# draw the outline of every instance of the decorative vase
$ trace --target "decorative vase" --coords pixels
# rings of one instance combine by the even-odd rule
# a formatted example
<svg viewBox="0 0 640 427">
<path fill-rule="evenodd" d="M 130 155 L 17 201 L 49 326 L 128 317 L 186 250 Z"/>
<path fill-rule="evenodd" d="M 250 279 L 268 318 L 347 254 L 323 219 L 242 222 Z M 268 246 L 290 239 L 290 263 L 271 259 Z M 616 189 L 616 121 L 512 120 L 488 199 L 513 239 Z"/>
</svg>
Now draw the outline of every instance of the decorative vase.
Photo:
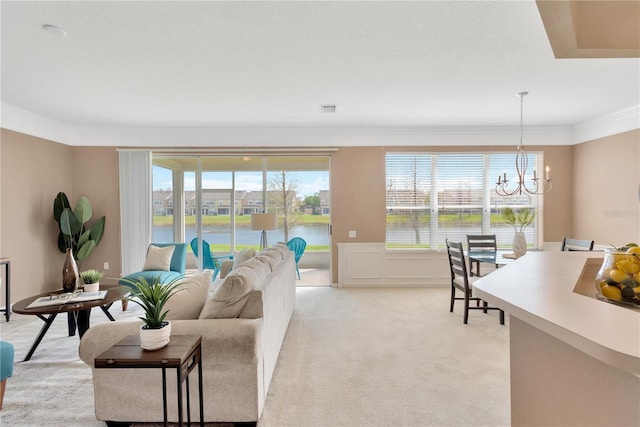
<svg viewBox="0 0 640 427">
<path fill-rule="evenodd" d="M 67 248 L 63 267 L 62 280 L 62 286 L 64 292 L 75 292 L 78 287 L 78 282 L 79 278 L 77 266 L 71 249 Z"/>
<path fill-rule="evenodd" d="M 84 288 L 84 292 L 98 292 L 99 290 L 99 282 L 95 282 L 95 283 L 86 284 L 86 282 L 83 287 Z"/>
<path fill-rule="evenodd" d="M 512 242 L 513 253 L 516 258 L 523 256 L 527 251 L 527 244 L 524 232 L 516 232 L 514 236 L 513 243 Z"/>
<path fill-rule="evenodd" d="M 170 321 L 164 321 L 162 328 L 150 328 L 145 324 L 141 325 L 140 330 L 140 339 L 141 347 L 146 350 L 157 350 L 167 345 L 170 341 L 171 325 Z"/>
<path fill-rule="evenodd" d="M 595 283 L 598 299 L 619 304 L 640 307 L 640 255 L 631 254 L 624 251 L 618 251 L 614 249 L 604 248 L 605 255 L 602 264 L 596 276 Z"/>
</svg>

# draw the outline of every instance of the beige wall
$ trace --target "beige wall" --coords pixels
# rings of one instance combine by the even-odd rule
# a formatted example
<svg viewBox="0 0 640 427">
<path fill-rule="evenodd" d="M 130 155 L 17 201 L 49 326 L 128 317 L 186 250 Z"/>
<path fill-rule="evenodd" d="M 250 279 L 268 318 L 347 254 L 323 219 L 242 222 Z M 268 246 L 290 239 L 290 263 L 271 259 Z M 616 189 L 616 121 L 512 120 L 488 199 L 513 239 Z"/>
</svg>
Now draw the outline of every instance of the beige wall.
<svg viewBox="0 0 640 427">
<path fill-rule="evenodd" d="M 53 202 L 58 192 L 65 192 L 74 206 L 81 195 L 88 196 L 94 210 L 94 219 L 106 214 L 106 226 L 103 240 L 81 267 L 102 269 L 103 261 L 110 261 L 110 269 L 117 276 L 120 270 L 119 225 L 119 209 L 116 152 L 114 148 L 89 148 L 73 147 L 2 129 L 0 194 L 2 201 L 1 208 L 0 239 L 1 257 L 11 257 L 12 278 L 11 298 L 14 302 L 37 293 L 60 289 L 64 256 L 57 248 L 57 224 L 53 218 Z"/>
<path fill-rule="evenodd" d="M 0 189 L 0 256 L 11 256 L 13 272 L 12 301 L 16 301 L 32 294 L 59 288 L 63 255 L 56 248 L 57 227 L 52 217 L 52 203 L 57 192 L 65 191 L 74 204 L 81 195 L 87 195 L 94 208 L 94 218 L 106 214 L 107 220 L 104 238 L 82 267 L 102 269 L 104 262 L 110 262 L 108 276 L 115 277 L 120 273 L 120 233 L 117 153 L 114 147 L 72 147 L 2 129 Z M 532 151 L 544 151 L 546 163 L 552 168 L 553 190 L 545 196 L 543 239 L 547 242 L 556 242 L 566 235 L 591 237 L 599 241 L 640 240 L 638 213 L 638 188 L 640 131 L 638 130 L 574 146 L 550 146 L 528 147 Z M 387 151 L 511 151 L 513 147 L 427 147 L 377 147 L 343 147 L 333 154 L 331 167 L 333 246 L 333 281 L 337 283 L 337 243 L 352 242 L 385 242 L 385 196 L 384 156 Z M 609 217 L 603 205 L 604 201 L 620 208 L 609 208 Z M 356 230 L 357 238 L 348 238 L 348 230 Z"/>
<path fill-rule="evenodd" d="M 332 281 L 337 284 L 338 243 L 353 243 L 384 242 L 386 237 L 385 178 L 385 153 L 390 152 L 408 151 L 413 152 L 434 152 L 513 151 L 513 147 L 496 146 L 484 147 L 430 147 L 363 147 L 341 148 L 332 155 L 331 169 L 332 243 Z M 552 172 L 553 190 L 545 196 L 545 214 L 543 220 L 543 241 L 560 241 L 564 235 L 569 235 L 571 228 L 571 192 L 573 175 L 572 146 L 530 146 L 529 151 L 543 151 L 545 163 L 549 165 Z M 348 230 L 355 230 L 357 238 L 353 239 L 348 237 Z"/>
<path fill-rule="evenodd" d="M 594 239 L 599 244 L 606 245 L 610 244 L 621 245 L 630 242 L 640 243 L 639 185 L 640 187 L 640 129 L 627 132 L 577 145 L 574 150 L 574 160 L 575 164 L 574 177 L 575 187 L 573 198 L 573 232 L 576 237 Z"/>
</svg>

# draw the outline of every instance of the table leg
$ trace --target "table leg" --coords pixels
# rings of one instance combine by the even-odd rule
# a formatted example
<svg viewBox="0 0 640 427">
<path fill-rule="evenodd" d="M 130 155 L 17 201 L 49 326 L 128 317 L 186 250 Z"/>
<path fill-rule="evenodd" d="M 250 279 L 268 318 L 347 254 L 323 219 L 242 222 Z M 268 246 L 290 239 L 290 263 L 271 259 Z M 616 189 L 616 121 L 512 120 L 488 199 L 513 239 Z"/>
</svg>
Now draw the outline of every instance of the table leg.
<svg viewBox="0 0 640 427">
<path fill-rule="evenodd" d="M 187 416 L 187 422 L 188 426 L 191 426 L 190 409 L 190 392 L 189 377 L 189 373 L 187 373 L 186 378 L 186 388 Z"/>
<path fill-rule="evenodd" d="M 5 284 L 5 314 L 6 320 L 8 323 L 10 316 L 11 312 L 10 295 L 10 261 L 5 264 L 5 273 L 6 277 Z"/>
<path fill-rule="evenodd" d="M 55 319 L 58 313 L 54 313 L 46 317 L 39 315 L 37 316 L 45 322 L 33 344 L 31 348 L 25 357 L 24 361 L 28 361 L 32 356 L 41 341 Z"/>
<path fill-rule="evenodd" d="M 79 338 L 83 338 L 82 337 L 89 328 L 90 324 L 90 320 L 91 308 L 83 310 L 79 310 L 76 315 Z"/>
<path fill-rule="evenodd" d="M 67 316 L 68 330 L 68 336 L 74 336 L 76 331 L 77 323 L 77 316 L 76 312 L 70 311 Z"/>
<path fill-rule="evenodd" d="M 100 307 L 105 314 L 111 321 L 115 321 L 115 320 L 108 310 L 112 305 L 114 303 L 110 303 L 110 304 L 102 306 L 100 306 Z"/>
<path fill-rule="evenodd" d="M 204 427 L 204 415 L 203 392 L 203 387 L 202 370 L 201 351 L 201 347 L 198 350 L 198 370 L 199 392 L 199 405 L 200 423 L 201 427 Z"/>
<path fill-rule="evenodd" d="M 178 423 L 179 427 L 183 427 L 183 411 L 182 380 L 182 368 L 181 366 L 177 368 L 177 394 L 178 416 Z"/>
<path fill-rule="evenodd" d="M 162 372 L 163 394 L 163 407 L 164 427 L 168 427 L 167 403 L 166 379 L 166 368 L 162 368 Z"/>
</svg>

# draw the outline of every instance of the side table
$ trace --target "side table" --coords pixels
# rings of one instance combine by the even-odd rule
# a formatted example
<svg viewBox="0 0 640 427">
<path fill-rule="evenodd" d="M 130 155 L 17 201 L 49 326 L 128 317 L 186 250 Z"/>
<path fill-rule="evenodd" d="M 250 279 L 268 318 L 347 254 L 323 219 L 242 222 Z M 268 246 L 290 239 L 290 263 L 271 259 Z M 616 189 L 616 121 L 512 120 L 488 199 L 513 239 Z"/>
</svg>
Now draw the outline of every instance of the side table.
<svg viewBox="0 0 640 427">
<path fill-rule="evenodd" d="M 196 365 L 198 366 L 199 396 L 199 405 L 200 425 L 204 426 L 203 392 L 201 354 L 201 336 L 172 335 L 168 345 L 158 350 L 150 351 L 144 350 L 140 345 L 139 335 L 130 335 L 119 342 L 96 358 L 94 364 L 96 368 L 162 368 L 163 398 L 163 408 L 164 426 L 168 425 L 167 407 L 166 368 L 175 368 L 177 377 L 177 397 L 179 426 L 183 426 L 183 404 L 182 383 L 186 382 L 187 421 L 191 426 L 190 407 L 189 375 Z"/>
<path fill-rule="evenodd" d="M 8 322 L 10 317 L 11 312 L 10 295 L 10 266 L 11 262 L 10 258 L 0 258 L 0 265 L 4 265 L 5 269 L 5 308 L 0 310 L 5 312 L 6 321 Z"/>
</svg>

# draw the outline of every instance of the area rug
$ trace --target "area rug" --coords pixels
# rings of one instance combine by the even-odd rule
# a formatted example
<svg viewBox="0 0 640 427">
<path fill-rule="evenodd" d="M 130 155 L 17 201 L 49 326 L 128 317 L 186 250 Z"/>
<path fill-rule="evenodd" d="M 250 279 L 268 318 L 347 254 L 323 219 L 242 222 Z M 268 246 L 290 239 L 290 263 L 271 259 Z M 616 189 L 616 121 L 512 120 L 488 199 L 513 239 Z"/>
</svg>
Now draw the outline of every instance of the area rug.
<svg viewBox="0 0 640 427">
<path fill-rule="evenodd" d="M 346 289 L 322 287 L 297 289 L 297 307 L 287 333 L 258 427 L 318 427 L 347 426 L 351 427 L 426 426 L 508 426 L 510 422 L 508 325 L 499 325 L 497 313 L 471 312 L 468 326 L 462 323 L 462 304 L 449 314 L 449 289 Z M 95 419 L 91 370 L 78 357 L 78 337 L 66 337 L 66 319 L 60 315 L 29 362 L 21 362 L 43 322 L 36 318 L 14 314 L 8 324 L 2 317 L 1 336 L 16 345 L 16 362 L 13 376 L 8 383 L 0 423 L 7 426 L 105 426 Z M 115 304 L 111 311 L 118 322 L 140 315 L 137 306 L 131 304 L 125 313 Z M 99 311 L 94 311 L 91 324 L 109 320 Z M 135 424 L 146 427 L 162 424 Z M 221 427 L 229 424 L 206 424 Z"/>
</svg>

